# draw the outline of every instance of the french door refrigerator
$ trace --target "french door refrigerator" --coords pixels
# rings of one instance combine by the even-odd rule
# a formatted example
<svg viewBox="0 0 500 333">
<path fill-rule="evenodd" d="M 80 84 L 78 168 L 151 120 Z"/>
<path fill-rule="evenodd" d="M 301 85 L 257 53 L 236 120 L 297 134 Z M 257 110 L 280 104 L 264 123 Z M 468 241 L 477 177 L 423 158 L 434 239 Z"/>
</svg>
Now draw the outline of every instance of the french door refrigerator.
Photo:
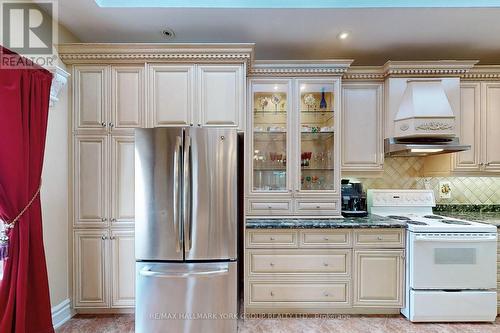
<svg viewBox="0 0 500 333">
<path fill-rule="evenodd" d="M 237 132 L 231 129 L 199 128 L 154 128 L 150 129 L 135 129 L 135 212 L 136 294 L 135 333 L 191 332 L 195 333 L 236 332 L 237 328 L 237 168 Z"/>
</svg>

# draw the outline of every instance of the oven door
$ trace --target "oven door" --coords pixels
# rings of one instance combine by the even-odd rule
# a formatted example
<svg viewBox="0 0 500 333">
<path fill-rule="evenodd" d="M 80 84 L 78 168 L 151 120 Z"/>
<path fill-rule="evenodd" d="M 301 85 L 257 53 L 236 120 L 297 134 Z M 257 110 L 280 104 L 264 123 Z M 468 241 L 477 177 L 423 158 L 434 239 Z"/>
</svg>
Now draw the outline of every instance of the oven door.
<svg viewBox="0 0 500 333">
<path fill-rule="evenodd" d="M 443 289 L 447 290 L 460 289 L 496 289 L 496 268 L 497 234 L 491 233 L 410 233 L 409 252 L 409 260 L 410 268 L 409 281 L 411 289 Z"/>
</svg>

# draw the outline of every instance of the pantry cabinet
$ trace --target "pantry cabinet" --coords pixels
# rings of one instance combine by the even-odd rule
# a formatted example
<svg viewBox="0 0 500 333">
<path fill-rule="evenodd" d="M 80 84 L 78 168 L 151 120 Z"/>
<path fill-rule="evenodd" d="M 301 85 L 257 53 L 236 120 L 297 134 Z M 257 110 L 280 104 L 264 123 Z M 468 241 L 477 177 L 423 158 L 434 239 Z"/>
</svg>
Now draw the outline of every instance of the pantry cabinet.
<svg viewBox="0 0 500 333">
<path fill-rule="evenodd" d="M 498 148 L 498 142 L 500 142 L 500 132 L 497 124 L 500 123 L 500 83 L 496 82 L 478 82 L 470 81 L 461 83 L 461 108 L 457 118 L 460 126 L 460 139 L 462 143 L 472 145 L 470 150 L 458 153 L 452 155 L 452 172 L 477 174 L 482 173 L 486 174 L 500 172 L 500 151 Z"/>
<path fill-rule="evenodd" d="M 383 132 L 383 83 L 373 83 L 357 82 L 355 83 L 344 83 L 342 86 L 342 105 L 340 121 L 342 129 L 342 141 L 341 162 L 342 172 L 374 172 L 383 170 L 384 155 Z"/>
<path fill-rule="evenodd" d="M 249 85 L 249 109 L 247 121 L 247 143 L 246 154 L 248 174 L 246 178 L 247 200 L 247 215 L 340 215 L 340 147 L 338 115 L 340 108 L 340 78 L 311 78 L 301 77 L 299 78 L 273 78 L 251 79 Z"/>
<path fill-rule="evenodd" d="M 244 78 L 243 65 L 186 65 L 152 64 L 148 66 L 149 84 L 149 107 L 148 112 L 152 120 L 151 127 L 182 126 L 200 126 L 233 127 L 238 128 L 244 113 Z"/>
<path fill-rule="evenodd" d="M 80 134 L 86 131 L 100 129 L 103 133 L 116 128 L 128 128 L 143 127 L 144 123 L 145 88 L 144 81 L 144 65 L 117 66 L 105 65 L 75 65 L 73 69 L 73 110 L 74 114 L 73 129 Z"/>
<path fill-rule="evenodd" d="M 135 296 L 135 266 L 134 243 L 134 232 L 130 230 L 109 231 L 105 230 L 75 230 L 74 235 L 74 308 L 108 308 L 133 307 Z"/>
</svg>

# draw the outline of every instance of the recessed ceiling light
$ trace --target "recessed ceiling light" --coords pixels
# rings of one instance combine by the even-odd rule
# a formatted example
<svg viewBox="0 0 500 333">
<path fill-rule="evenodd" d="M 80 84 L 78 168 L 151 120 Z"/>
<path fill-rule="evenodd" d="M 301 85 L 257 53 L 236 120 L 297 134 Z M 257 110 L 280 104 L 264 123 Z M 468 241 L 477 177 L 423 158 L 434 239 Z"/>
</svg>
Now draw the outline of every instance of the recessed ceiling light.
<svg viewBox="0 0 500 333">
<path fill-rule="evenodd" d="M 164 39 L 173 39 L 175 36 L 175 34 L 173 30 L 169 28 L 166 28 L 161 31 L 161 32 Z"/>
<path fill-rule="evenodd" d="M 340 32 L 337 37 L 338 39 L 343 40 L 347 39 L 349 36 L 350 35 L 349 32 L 345 31 L 341 32 Z"/>
</svg>

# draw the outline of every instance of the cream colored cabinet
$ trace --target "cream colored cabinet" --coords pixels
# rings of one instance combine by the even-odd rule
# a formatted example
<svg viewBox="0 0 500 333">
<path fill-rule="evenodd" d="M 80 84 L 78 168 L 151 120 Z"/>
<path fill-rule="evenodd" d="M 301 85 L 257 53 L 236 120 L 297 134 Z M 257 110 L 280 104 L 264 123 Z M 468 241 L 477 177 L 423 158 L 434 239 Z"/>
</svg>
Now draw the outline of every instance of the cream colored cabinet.
<svg viewBox="0 0 500 333">
<path fill-rule="evenodd" d="M 108 139 L 106 135 L 87 135 L 74 137 L 74 170 L 73 193 L 73 203 L 74 223 L 75 227 L 108 227 L 108 186 L 107 177 L 109 173 L 107 172 L 109 155 Z"/>
<path fill-rule="evenodd" d="M 244 104 L 244 74 L 242 65 L 188 65 L 150 64 L 148 70 L 149 90 L 148 103 L 149 107 L 148 114 L 152 121 L 150 126 L 157 127 L 180 126 L 199 126 L 236 127 L 240 126 Z"/>
<path fill-rule="evenodd" d="M 383 134 L 383 83 L 344 83 L 342 86 L 342 105 L 340 121 L 342 129 L 342 150 L 341 167 L 343 172 L 348 172 L 381 171 L 383 168 L 384 157 Z"/>
<path fill-rule="evenodd" d="M 340 149 L 338 113 L 340 106 L 340 79 L 332 77 L 324 79 L 301 77 L 288 79 L 278 78 L 265 78 L 253 79 L 249 81 L 250 110 L 247 114 L 247 134 L 245 159 L 248 173 L 245 178 L 246 196 L 246 212 L 247 216 L 258 215 L 274 216 L 279 215 L 311 215 L 340 216 Z"/>
<path fill-rule="evenodd" d="M 135 303 L 135 253 L 134 230 L 115 230 L 111 232 L 110 240 L 111 248 L 111 254 L 110 256 L 112 269 L 111 270 L 110 288 L 111 292 L 111 307 L 117 308 L 122 307 L 132 307 Z"/>
<path fill-rule="evenodd" d="M 354 250 L 354 296 L 353 305 L 365 307 L 385 307 L 394 308 L 403 306 L 404 284 L 404 250 L 392 250 L 371 249 L 367 250 Z"/>
<path fill-rule="evenodd" d="M 125 308 L 134 306 L 135 298 L 135 269 L 134 230 L 118 230 L 114 231 L 102 230 L 75 230 L 74 235 L 74 308 Z"/>
<path fill-rule="evenodd" d="M 108 90 L 109 80 L 109 66 L 103 65 L 82 65 L 74 67 L 73 76 L 73 85 L 74 93 L 73 95 L 74 129 L 98 129 L 107 127 L 109 103 L 109 94 Z"/>
<path fill-rule="evenodd" d="M 198 99 L 199 108 L 198 125 L 207 126 L 215 126 L 219 127 L 224 126 L 237 127 L 240 123 L 243 115 L 244 105 L 244 78 L 243 67 L 239 65 L 200 65 L 197 67 L 198 79 Z"/>
<path fill-rule="evenodd" d="M 77 230 L 74 234 L 74 304 L 75 308 L 105 308 L 109 306 L 108 287 L 108 271 L 109 267 L 107 261 L 108 252 L 107 245 L 109 234 L 107 230 Z"/>
<path fill-rule="evenodd" d="M 98 65 L 76 65 L 73 69 L 73 109 L 74 115 L 73 127 L 75 131 L 82 132 L 99 129 L 106 132 L 110 131 L 114 128 L 126 128 L 143 127 L 144 121 L 145 88 L 144 81 L 144 66 L 120 66 Z"/>
<path fill-rule="evenodd" d="M 458 153 L 452 155 L 452 172 L 461 173 L 482 174 L 495 173 L 500 172 L 500 151 L 498 148 L 498 142 L 500 142 L 500 132 L 498 124 L 500 123 L 500 83 L 496 82 L 463 82 L 461 85 L 461 108 L 458 118 L 460 126 L 460 139 L 462 143 L 472 145 L 470 150 Z"/>
<path fill-rule="evenodd" d="M 77 135 L 74 139 L 74 178 L 73 187 L 74 191 L 73 200 L 74 226 L 78 228 L 84 227 L 101 228 L 112 226 L 134 226 L 134 138 L 128 131 L 122 132 L 116 130 L 113 135 Z"/>
<path fill-rule="evenodd" d="M 245 281 L 245 313 L 253 313 L 343 313 L 399 313 L 404 301 L 405 261 L 405 230 L 397 228 L 355 229 L 247 229 L 245 233 L 245 255 L 244 259 Z"/>
<path fill-rule="evenodd" d="M 138 66 L 124 65 L 122 66 L 112 66 L 111 69 L 111 125 L 115 128 L 136 128 L 143 127 L 145 112 L 145 99 L 144 66 Z M 110 125 L 108 121 L 108 126 Z"/>
<path fill-rule="evenodd" d="M 149 65 L 149 89 L 148 104 L 149 108 L 148 115 L 152 117 L 153 123 L 153 127 L 168 126 L 188 126 L 193 123 L 194 99 L 194 66 L 188 65 L 175 65 L 160 64 L 156 65 Z"/>
</svg>

